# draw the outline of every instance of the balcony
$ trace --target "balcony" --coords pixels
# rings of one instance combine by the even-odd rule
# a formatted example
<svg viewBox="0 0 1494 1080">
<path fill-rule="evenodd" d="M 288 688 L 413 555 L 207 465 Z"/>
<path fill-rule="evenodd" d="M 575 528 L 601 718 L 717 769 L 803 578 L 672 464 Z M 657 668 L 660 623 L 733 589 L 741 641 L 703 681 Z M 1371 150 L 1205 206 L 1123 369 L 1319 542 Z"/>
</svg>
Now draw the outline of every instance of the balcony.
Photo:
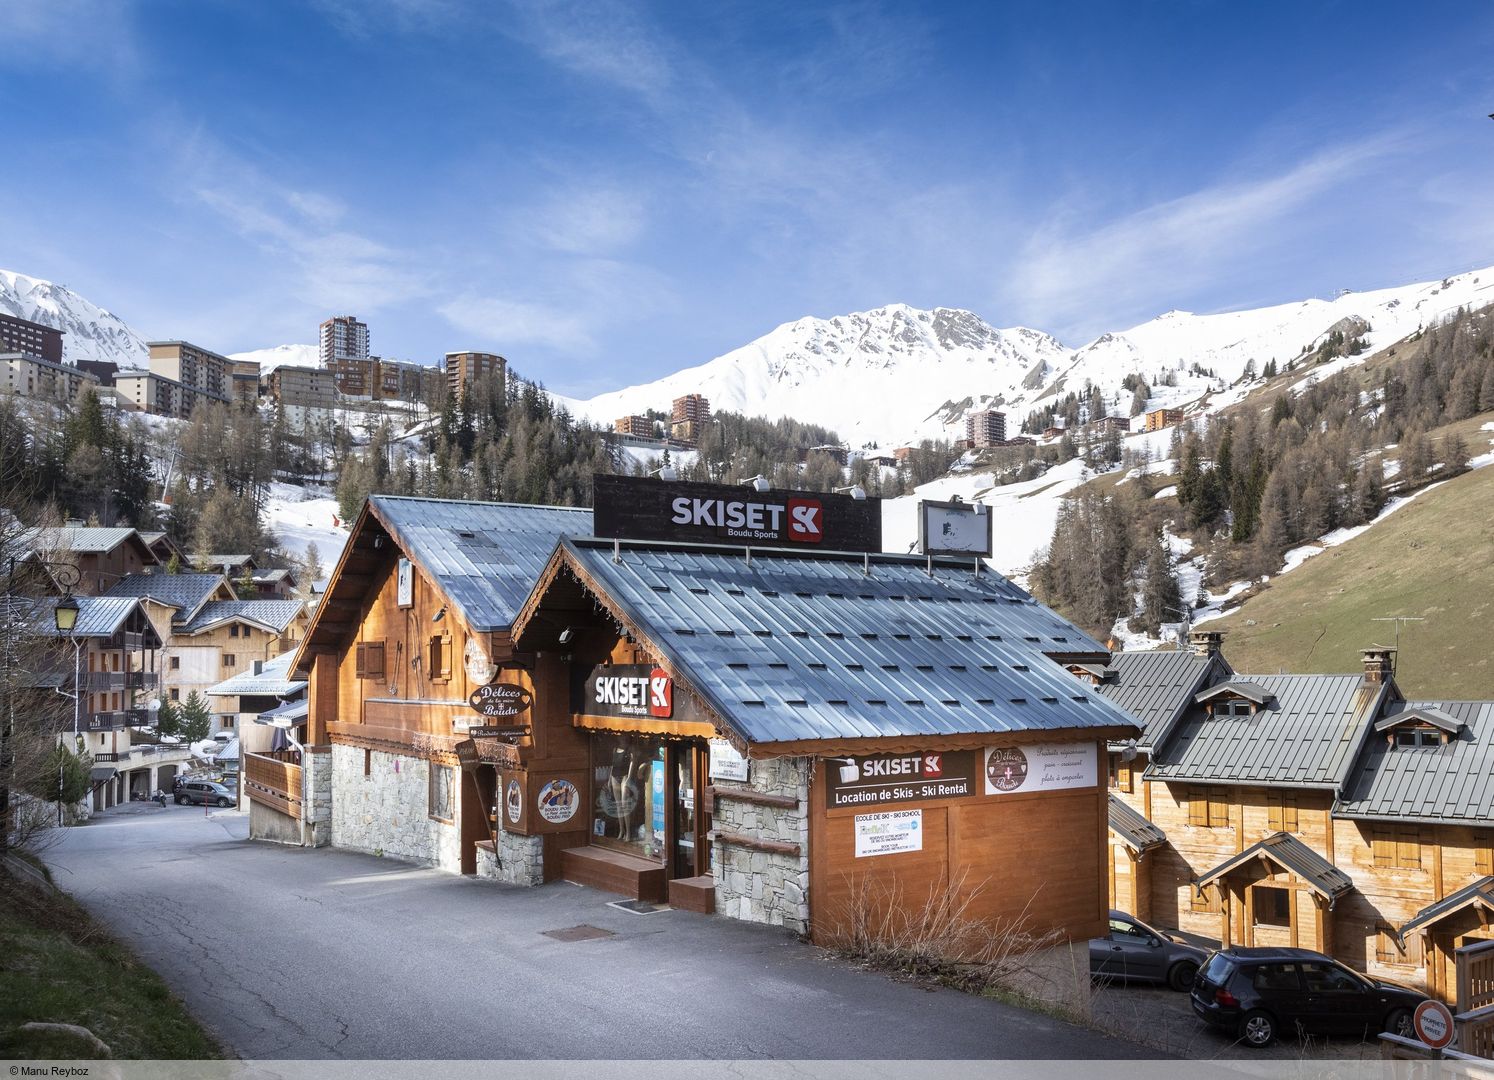
<svg viewBox="0 0 1494 1080">
<path fill-rule="evenodd" d="M 158 686 L 159 678 L 156 672 L 134 671 L 130 672 L 83 672 L 84 689 L 89 692 L 138 691 L 154 690 Z"/>
<path fill-rule="evenodd" d="M 123 729 L 128 727 L 146 725 L 149 721 L 149 712 L 143 708 L 117 711 L 88 713 L 82 716 L 78 726 L 78 732 L 92 732 Z"/>
<path fill-rule="evenodd" d="M 251 800 L 298 820 L 303 817 L 302 772 L 299 753 L 292 751 L 269 751 L 260 753 L 248 753 L 244 755 L 243 783 L 245 792 Z"/>
</svg>

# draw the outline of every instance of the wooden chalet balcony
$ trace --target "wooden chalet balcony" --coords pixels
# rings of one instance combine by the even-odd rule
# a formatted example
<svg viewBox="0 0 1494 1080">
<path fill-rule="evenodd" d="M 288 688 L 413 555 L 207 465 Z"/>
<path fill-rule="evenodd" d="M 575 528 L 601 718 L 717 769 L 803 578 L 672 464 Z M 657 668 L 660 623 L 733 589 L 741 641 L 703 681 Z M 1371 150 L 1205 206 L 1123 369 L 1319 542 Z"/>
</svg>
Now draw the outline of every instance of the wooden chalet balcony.
<svg viewBox="0 0 1494 1080">
<path fill-rule="evenodd" d="M 243 761 L 242 779 L 243 789 L 250 799 L 278 812 L 299 820 L 303 817 L 302 771 L 299 752 L 291 750 L 245 753 Z"/>
<path fill-rule="evenodd" d="M 139 691 L 155 689 L 158 683 L 158 676 L 155 672 L 132 671 L 130 672 L 85 672 L 83 677 L 86 690 L 96 692 L 123 691 Z"/>
<path fill-rule="evenodd" d="M 84 713 L 78 727 L 79 732 L 123 729 L 127 727 L 145 725 L 150 721 L 148 711 L 144 709 L 132 709 L 120 711 Z"/>
</svg>

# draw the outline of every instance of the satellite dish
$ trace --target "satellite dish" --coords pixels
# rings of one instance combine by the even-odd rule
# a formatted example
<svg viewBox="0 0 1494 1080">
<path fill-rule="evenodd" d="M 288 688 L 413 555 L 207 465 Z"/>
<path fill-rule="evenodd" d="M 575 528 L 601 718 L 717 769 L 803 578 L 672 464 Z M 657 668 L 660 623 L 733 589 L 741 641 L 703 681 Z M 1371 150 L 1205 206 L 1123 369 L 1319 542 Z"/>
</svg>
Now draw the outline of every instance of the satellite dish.
<svg viewBox="0 0 1494 1080">
<path fill-rule="evenodd" d="M 147 709 L 152 712 L 158 712 L 162 706 L 162 703 L 160 697 L 154 697 L 147 703 Z"/>
</svg>

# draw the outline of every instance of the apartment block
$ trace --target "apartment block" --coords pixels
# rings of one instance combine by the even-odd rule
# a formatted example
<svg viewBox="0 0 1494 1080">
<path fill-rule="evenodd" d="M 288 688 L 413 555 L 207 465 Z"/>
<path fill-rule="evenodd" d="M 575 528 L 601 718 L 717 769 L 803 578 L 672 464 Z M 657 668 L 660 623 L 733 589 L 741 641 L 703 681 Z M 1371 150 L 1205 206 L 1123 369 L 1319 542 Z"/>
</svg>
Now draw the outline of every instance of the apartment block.
<svg viewBox="0 0 1494 1080">
<path fill-rule="evenodd" d="M 261 392 L 260 367 L 258 361 L 246 360 L 231 360 L 229 368 L 229 381 L 230 395 L 233 401 L 250 405 L 257 404 Z"/>
<path fill-rule="evenodd" d="M 614 433 L 647 439 L 656 438 L 657 434 L 654 421 L 646 416 L 638 415 L 630 415 L 614 420 Z"/>
<path fill-rule="evenodd" d="M 114 380 L 119 407 L 177 419 L 189 419 L 199 405 L 228 402 L 227 397 L 202 391 L 171 378 L 149 371 L 130 370 L 119 373 Z"/>
<path fill-rule="evenodd" d="M 1184 413 L 1182 409 L 1158 409 L 1147 412 L 1145 416 L 1145 431 L 1150 432 L 1164 429 L 1182 423 L 1184 418 Z"/>
<path fill-rule="evenodd" d="M 370 356 L 370 338 L 367 325 L 351 315 L 333 316 L 319 325 L 319 355 L 322 366 L 331 367 L 338 359 L 367 360 Z"/>
<path fill-rule="evenodd" d="M 220 401 L 228 401 L 230 376 L 234 362 L 219 354 L 184 341 L 159 341 L 149 343 L 149 370 L 156 375 L 172 380 L 192 390 Z"/>
<path fill-rule="evenodd" d="M 72 366 L 53 362 L 30 353 L 16 352 L 12 353 L 0 353 L 0 390 L 22 397 L 49 400 L 69 406 L 78 400 L 86 386 L 98 386 L 98 378 Z"/>
<path fill-rule="evenodd" d="M 995 410 L 984 410 L 967 414 L 965 421 L 965 436 L 973 448 L 996 446 L 1004 444 L 1006 440 L 1006 418 L 1003 412 Z"/>
<path fill-rule="evenodd" d="M 689 394 L 675 399 L 672 403 L 671 420 L 671 434 L 676 439 L 692 443 L 697 442 L 705 424 L 711 420 L 711 410 L 709 400 L 700 394 Z"/>
<path fill-rule="evenodd" d="M 22 353 L 32 355 L 55 364 L 61 364 L 63 360 L 62 330 L 0 312 L 0 353 Z"/>
<path fill-rule="evenodd" d="M 506 359 L 496 354 L 473 351 L 458 351 L 445 354 L 445 369 L 448 389 L 451 394 L 459 397 L 467 385 L 481 376 L 494 375 L 502 379 L 506 373 Z"/>
</svg>

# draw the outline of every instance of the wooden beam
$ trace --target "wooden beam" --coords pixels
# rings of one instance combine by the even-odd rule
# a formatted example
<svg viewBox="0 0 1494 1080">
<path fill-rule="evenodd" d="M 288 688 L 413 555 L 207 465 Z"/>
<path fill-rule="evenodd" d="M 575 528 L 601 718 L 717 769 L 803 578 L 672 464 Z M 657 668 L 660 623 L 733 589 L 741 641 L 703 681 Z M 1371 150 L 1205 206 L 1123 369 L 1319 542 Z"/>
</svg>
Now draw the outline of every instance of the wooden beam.
<svg viewBox="0 0 1494 1080">
<path fill-rule="evenodd" d="M 716 829 L 708 833 L 708 838 L 728 845 L 766 853 L 799 856 L 801 852 L 801 845 L 774 841 L 768 841 L 725 830 Z"/>
<path fill-rule="evenodd" d="M 733 785 L 724 786 L 719 784 L 712 784 L 705 789 L 707 793 L 718 797 L 756 805 L 792 809 L 797 809 L 801 804 L 796 796 L 776 795 Z"/>
</svg>

